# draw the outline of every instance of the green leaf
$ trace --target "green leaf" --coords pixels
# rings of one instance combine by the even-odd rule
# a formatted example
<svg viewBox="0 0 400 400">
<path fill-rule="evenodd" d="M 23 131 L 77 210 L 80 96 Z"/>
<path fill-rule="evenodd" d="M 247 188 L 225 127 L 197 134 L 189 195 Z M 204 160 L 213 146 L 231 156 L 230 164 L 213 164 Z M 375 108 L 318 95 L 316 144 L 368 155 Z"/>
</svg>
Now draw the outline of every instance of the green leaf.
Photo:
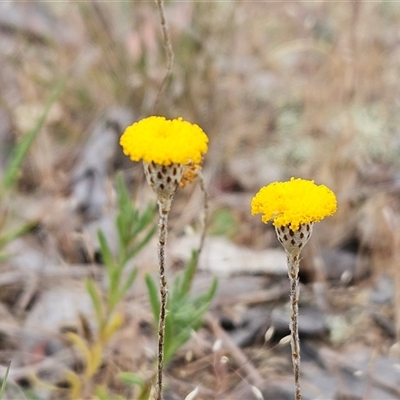
<svg viewBox="0 0 400 400">
<path fill-rule="evenodd" d="M 127 292 L 132 286 L 136 278 L 138 270 L 137 268 L 134 268 L 128 276 L 128 277 L 125 282 L 125 283 L 120 290 L 118 294 L 117 302 L 118 302 L 124 297 Z"/>
<path fill-rule="evenodd" d="M 182 295 L 186 295 L 190 292 L 193 279 L 197 268 L 198 258 L 199 254 L 198 251 L 193 250 L 192 253 L 191 258 L 186 268 L 183 276 L 183 280 L 181 290 Z"/>
<path fill-rule="evenodd" d="M 128 228 L 127 224 L 129 217 L 128 213 L 124 212 L 119 212 L 116 218 L 116 224 L 121 244 L 126 245 L 128 234 Z"/>
<path fill-rule="evenodd" d="M 102 385 L 101 386 L 97 386 L 94 392 L 96 397 L 99 399 L 97 400 L 110 400 L 111 397 L 108 391 L 106 386 Z M 115 400 L 126 400 L 126 398 L 124 396 L 120 395 L 113 395 L 112 399 Z"/>
<path fill-rule="evenodd" d="M 31 221 L 5 234 L 0 237 L 0 248 L 4 247 L 7 244 L 18 237 L 20 237 L 34 228 L 38 226 L 38 221 Z"/>
<path fill-rule="evenodd" d="M 208 292 L 205 294 L 204 299 L 201 300 L 204 301 L 208 303 L 210 303 L 214 296 L 218 287 L 218 279 L 215 277 L 214 276 L 213 282 Z M 201 296 L 200 297 L 201 299 Z"/>
<path fill-rule="evenodd" d="M 111 250 L 109 246 L 106 238 L 104 234 L 100 229 L 97 233 L 100 246 L 100 250 L 102 258 L 102 260 L 108 271 L 110 273 L 115 267 L 113 256 Z"/>
<path fill-rule="evenodd" d="M 4 395 L 7 383 L 9 373 L 11 364 L 11 361 L 9 361 L 7 367 L 4 378 L 3 379 L 2 384 L 0 390 L 0 400 L 3 400 Z"/>
<path fill-rule="evenodd" d="M 160 307 L 160 302 L 158 294 L 158 290 L 154 282 L 154 281 L 149 274 L 146 274 L 145 279 L 149 295 L 150 304 L 152 309 L 153 315 L 155 322 L 155 326 L 158 326 Z"/>
<path fill-rule="evenodd" d="M 131 233 L 131 236 L 134 238 L 141 232 L 145 229 L 152 223 L 157 212 L 157 209 L 155 204 L 149 204 L 146 208 L 142 215 L 139 217 L 138 214 L 135 223 L 135 227 Z"/>
<path fill-rule="evenodd" d="M 156 232 L 157 228 L 158 227 L 154 226 L 139 243 L 140 244 L 135 245 L 135 246 L 132 250 L 128 252 L 127 256 L 127 260 L 131 259 L 133 257 L 141 251 L 149 242 Z"/>
<path fill-rule="evenodd" d="M 95 396 L 100 400 L 109 400 L 109 395 L 105 386 L 97 386 L 95 390 Z"/>
<path fill-rule="evenodd" d="M 170 308 L 174 309 L 174 308 L 176 304 L 179 308 L 179 305 L 182 299 L 181 286 L 180 281 L 181 283 L 181 275 L 177 275 L 174 280 L 173 284 L 172 289 L 169 294 L 168 300 L 168 304 Z"/>
<path fill-rule="evenodd" d="M 5 171 L 5 172 L 2 184 L 4 189 L 8 190 L 15 184 L 22 164 L 30 148 L 44 124 L 51 108 L 61 94 L 67 80 L 63 79 L 58 82 L 58 83 L 53 90 L 46 104 L 43 112 L 32 129 L 24 135 L 21 141 L 17 144 L 12 153 L 11 160 Z"/>
<path fill-rule="evenodd" d="M 118 206 L 117 225 L 120 238 L 122 244 L 126 246 L 129 240 L 130 236 L 130 225 L 136 222 L 137 215 L 137 211 L 132 207 L 131 200 L 129 194 L 122 177 L 122 173 L 119 173 L 116 179 Z"/>
<path fill-rule="evenodd" d="M 118 173 L 116 178 L 117 184 L 118 204 L 118 209 L 123 211 L 130 208 L 131 199 L 123 179 L 122 174 L 123 173 Z"/>
<path fill-rule="evenodd" d="M 95 310 L 97 321 L 100 327 L 101 326 L 102 326 L 104 322 L 104 316 L 102 302 L 101 300 L 99 291 L 92 279 L 87 279 L 86 282 L 86 288 L 90 296 L 93 305 Z"/>
<path fill-rule="evenodd" d="M 176 337 L 174 334 L 173 326 L 174 322 L 173 317 L 174 316 L 169 313 L 167 313 L 165 328 L 164 347 L 164 361 L 166 366 L 172 358 L 176 351 L 176 346 L 175 348 L 176 341 Z"/>
<path fill-rule="evenodd" d="M 136 374 L 129 372 L 123 372 L 118 375 L 119 380 L 123 383 L 130 385 L 136 385 L 142 388 L 145 386 L 145 382 L 141 377 Z"/>
<path fill-rule="evenodd" d="M 178 350 L 190 339 L 192 331 L 197 331 L 202 325 L 202 318 L 204 314 L 208 309 L 211 301 L 215 294 L 217 287 L 218 281 L 215 277 L 212 284 L 208 291 L 195 299 L 190 300 L 187 292 L 184 296 L 181 291 L 178 296 L 175 291 L 179 290 L 179 276 L 174 280 L 173 290 L 168 301 L 168 311 L 166 320 L 165 337 L 165 363 L 167 364 Z"/>
<path fill-rule="evenodd" d="M 118 277 L 118 283 L 113 283 L 114 287 L 111 287 L 111 281 L 110 284 L 110 293 L 109 306 L 112 311 L 114 308 L 132 286 L 136 278 L 138 272 L 137 268 L 134 268 L 125 280 L 125 282 L 121 289 L 119 284 L 121 279 L 121 276 Z M 120 273 L 122 273 L 122 270 L 120 270 Z"/>
</svg>

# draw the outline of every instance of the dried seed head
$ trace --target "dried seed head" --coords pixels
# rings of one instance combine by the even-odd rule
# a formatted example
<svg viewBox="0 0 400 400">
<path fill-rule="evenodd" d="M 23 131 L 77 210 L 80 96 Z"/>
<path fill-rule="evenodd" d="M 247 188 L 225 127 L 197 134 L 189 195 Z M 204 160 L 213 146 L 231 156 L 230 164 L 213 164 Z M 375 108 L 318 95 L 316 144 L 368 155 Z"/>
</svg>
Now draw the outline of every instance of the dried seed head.
<svg viewBox="0 0 400 400">
<path fill-rule="evenodd" d="M 194 164 L 192 161 L 188 164 L 183 166 L 183 173 L 182 178 L 179 184 L 181 186 L 179 187 L 184 187 L 194 181 L 198 175 L 198 173 L 201 169 L 201 166 L 198 164 Z"/>
<path fill-rule="evenodd" d="M 173 163 L 167 166 L 159 164 L 153 162 L 149 163 L 144 163 L 144 169 L 147 181 L 156 193 L 158 201 L 163 204 L 170 203 L 182 178 L 183 170 L 183 165 L 181 164 Z"/>
<path fill-rule="evenodd" d="M 294 231 L 288 226 L 283 226 L 275 227 L 278 239 L 285 249 L 288 254 L 294 255 L 299 255 L 304 246 L 308 241 L 312 233 L 313 227 L 313 223 L 307 223 L 305 224 L 300 224 L 298 230 Z"/>
</svg>

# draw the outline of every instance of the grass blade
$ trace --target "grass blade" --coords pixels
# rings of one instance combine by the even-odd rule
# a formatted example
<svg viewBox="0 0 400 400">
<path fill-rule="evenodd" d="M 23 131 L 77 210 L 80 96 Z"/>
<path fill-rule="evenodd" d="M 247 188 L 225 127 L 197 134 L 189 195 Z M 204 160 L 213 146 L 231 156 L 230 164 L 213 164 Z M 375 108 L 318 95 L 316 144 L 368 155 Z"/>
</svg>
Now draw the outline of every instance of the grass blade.
<svg viewBox="0 0 400 400">
<path fill-rule="evenodd" d="M 23 137 L 19 144 L 17 144 L 13 152 L 9 165 L 7 166 L 3 180 L 3 188 L 6 190 L 10 189 L 15 183 L 17 179 L 20 168 L 30 148 L 44 124 L 52 106 L 59 97 L 65 84 L 65 80 L 61 80 L 56 86 L 50 96 L 45 106 L 43 113 L 37 121 L 33 128 Z"/>
<path fill-rule="evenodd" d="M 9 361 L 7 367 L 5 375 L 0 389 L 0 400 L 2 400 L 3 399 L 6 387 L 9 373 L 11 364 L 11 361 Z"/>
</svg>

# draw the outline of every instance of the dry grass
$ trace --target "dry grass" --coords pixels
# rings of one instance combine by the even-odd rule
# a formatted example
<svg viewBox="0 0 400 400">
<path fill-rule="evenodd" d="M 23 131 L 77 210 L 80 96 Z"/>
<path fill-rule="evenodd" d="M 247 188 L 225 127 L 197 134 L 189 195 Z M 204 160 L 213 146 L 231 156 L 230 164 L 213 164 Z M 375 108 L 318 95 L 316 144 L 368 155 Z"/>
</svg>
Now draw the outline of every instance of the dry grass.
<svg viewBox="0 0 400 400">
<path fill-rule="evenodd" d="M 90 253 L 83 231 L 87 222 L 73 207 L 71 173 L 96 122 L 115 106 L 127 107 L 138 117 L 155 113 L 173 117 L 181 116 L 200 125 L 210 137 L 210 150 L 205 160 L 204 175 L 210 198 L 210 214 L 222 208 L 229 210 L 237 227 L 233 240 L 258 250 L 267 246 L 265 231 L 249 214 L 249 197 L 269 181 L 297 176 L 324 183 L 336 192 L 339 202 L 338 214 L 320 224 L 315 235 L 312 254 L 319 254 L 320 249 L 350 249 L 356 256 L 357 271 L 351 285 L 328 290 L 326 296 L 330 310 L 342 315 L 347 325 L 359 322 L 340 339 L 324 338 L 324 343 L 334 349 L 360 341 L 382 354 L 388 354 L 393 344 L 399 340 L 399 317 L 393 307 L 400 308 L 399 297 L 381 307 L 369 303 L 368 291 L 382 274 L 388 274 L 398 281 L 400 189 L 400 112 L 398 29 L 400 21 L 400 5 L 394 2 L 167 2 L 165 10 L 175 57 L 171 76 L 167 79 L 163 95 L 156 101 L 166 70 L 166 61 L 156 6 L 151 2 L 113 2 L 11 4 L 24 21 L 21 25 L 0 19 L 1 107 L 13 123 L 7 131 L 0 130 L 0 167 L 4 167 L 12 142 L 17 140 L 32 126 L 56 83 L 65 78 L 66 88 L 54 105 L 24 164 L 17 191 L 1 209 L 7 209 L 7 226 L 14 226 L 22 219 L 39 219 L 39 229 L 28 237 L 38 257 L 48 257 L 72 278 L 74 269 L 87 261 L 82 253 Z M 212 350 L 215 332 L 208 326 L 179 355 L 169 370 L 170 398 L 183 398 L 198 384 L 202 385 L 198 399 L 223 399 L 250 398 L 246 376 L 225 348 L 217 361 Z M 115 372 L 128 368 L 137 369 L 147 378 L 151 377 L 155 345 L 149 337 L 147 313 L 141 319 L 126 310 L 127 324 L 121 332 L 121 348 L 109 352 L 106 371 L 98 379 L 121 394 L 126 390 L 116 381 Z M 4 332 L 18 332 L 17 338 L 25 338 L 24 323 L 38 296 L 61 279 L 54 273 L 35 281 L 28 272 L 14 267 L 11 260 L 1 263 L 1 272 L 8 275 L 1 288 L 1 300 L 13 326 L 4 328 Z M 253 346 L 243 351 L 267 383 L 290 369 L 289 359 L 279 344 L 261 347 L 259 339 Z M 202 198 L 198 188 L 188 188 L 178 193 L 171 215 L 172 240 L 190 225 L 196 226 Z M 115 154 L 108 167 L 110 185 L 115 168 L 124 168 L 138 204 L 152 198 L 137 167 L 127 163 Z M 5 339 L 0 346 L 2 363 L 17 354 L 22 369 L 27 364 L 20 341 Z M 394 338 L 368 314 L 372 311 L 384 315 L 387 321 L 398 320 Z M 132 350 L 130 332 L 138 335 L 145 344 Z M 318 267 L 315 257 L 305 255 L 305 262 L 312 272 Z M 11 371 L 10 377 L 20 382 L 25 371 Z M 330 289 L 329 273 L 316 276 Z M 47 374 L 42 378 L 56 384 L 60 377 Z M 35 348 L 38 354 L 46 359 L 45 350 Z M 228 363 L 220 363 L 222 355 L 230 358 Z M 31 9 L 31 23 L 24 17 Z M 0 125 L 7 126 L 2 113 Z M 153 267 L 147 258 L 146 270 Z"/>
</svg>

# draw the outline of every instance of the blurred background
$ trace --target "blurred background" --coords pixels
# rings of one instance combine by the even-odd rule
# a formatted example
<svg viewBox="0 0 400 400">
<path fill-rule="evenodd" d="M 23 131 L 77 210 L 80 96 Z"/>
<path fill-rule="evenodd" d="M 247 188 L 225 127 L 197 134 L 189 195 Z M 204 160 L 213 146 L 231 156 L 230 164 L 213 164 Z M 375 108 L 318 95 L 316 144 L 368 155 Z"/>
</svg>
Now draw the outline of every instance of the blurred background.
<svg viewBox="0 0 400 400">
<path fill-rule="evenodd" d="M 68 346 L 60 338 L 65 329 L 79 331 L 81 314 L 90 319 L 93 312 L 83 281 L 90 276 L 101 282 L 104 277 L 96 233 L 101 228 L 111 244 L 115 242 L 115 174 L 121 170 L 135 205 L 141 210 L 156 199 L 145 183 L 142 166 L 126 159 L 117 143 L 126 126 L 148 115 L 179 116 L 202 127 L 211 139 L 203 170 L 209 201 L 208 233 L 192 291 L 202 292 L 209 287 L 212 276 L 219 276 L 219 287 L 204 326 L 177 354 L 167 371 L 167 399 L 182 399 L 200 385 L 195 399 L 259 399 L 255 386 L 266 400 L 293 399 L 288 320 L 288 287 L 285 257 L 271 226 L 250 215 L 250 200 L 263 185 L 296 176 L 329 186 L 338 196 L 338 213 L 318 224 L 303 254 L 301 267 L 300 326 L 304 398 L 314 399 L 400 399 L 400 23 L 400 3 L 356 0 L 345 2 L 166 1 L 165 12 L 175 59 L 163 93 L 157 98 L 166 70 L 166 57 L 156 5 L 149 1 L 0 2 L 0 174 L 3 181 L 0 202 L 0 359 L 2 377 L 8 361 L 12 360 L 10 378 L 15 388 L 8 398 L 64 398 L 50 385 L 63 386 L 58 371 L 75 363 L 58 355 Z M 133 261 L 140 275 L 121 308 L 126 319 L 110 349 L 107 358 L 114 368 L 96 378 L 114 393 L 135 396 L 115 382 L 115 371 L 139 371 L 146 380 L 152 377 L 155 341 L 143 274 L 158 272 L 155 238 Z M 196 183 L 177 192 L 171 215 L 168 254 L 169 276 L 181 271 L 199 240 L 203 210 L 201 191 Z M 23 141 L 25 148 L 16 162 L 15 148 Z"/>
</svg>

